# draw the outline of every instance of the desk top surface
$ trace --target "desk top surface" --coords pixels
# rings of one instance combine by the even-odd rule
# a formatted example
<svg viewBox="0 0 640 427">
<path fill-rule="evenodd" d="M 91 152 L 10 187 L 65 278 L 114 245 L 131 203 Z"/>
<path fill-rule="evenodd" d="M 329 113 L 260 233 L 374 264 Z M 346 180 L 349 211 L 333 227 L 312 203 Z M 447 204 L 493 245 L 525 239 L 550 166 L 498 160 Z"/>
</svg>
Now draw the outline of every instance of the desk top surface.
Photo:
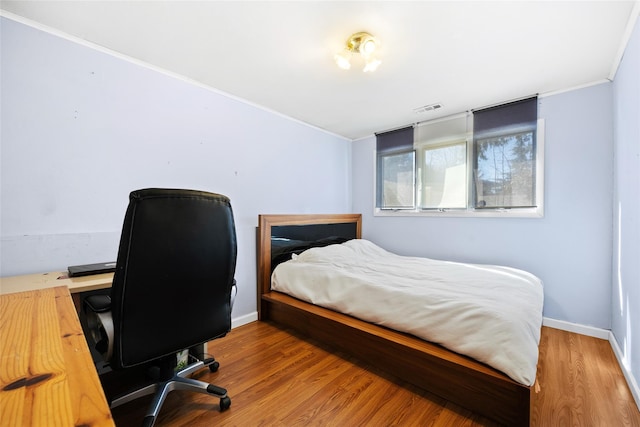
<svg viewBox="0 0 640 427">
<path fill-rule="evenodd" d="M 95 426 L 115 426 L 74 307 L 68 288 L 61 286 L 37 290 L 0 295 L 0 325 L 2 329 L 0 335 L 0 425 Z"/>
<path fill-rule="evenodd" d="M 71 293 L 76 293 L 111 287 L 114 273 L 109 273 L 69 278 L 67 272 L 49 272 L 17 276 L 13 276 L 0 278 L 0 295 L 59 286 L 66 286 Z"/>
</svg>

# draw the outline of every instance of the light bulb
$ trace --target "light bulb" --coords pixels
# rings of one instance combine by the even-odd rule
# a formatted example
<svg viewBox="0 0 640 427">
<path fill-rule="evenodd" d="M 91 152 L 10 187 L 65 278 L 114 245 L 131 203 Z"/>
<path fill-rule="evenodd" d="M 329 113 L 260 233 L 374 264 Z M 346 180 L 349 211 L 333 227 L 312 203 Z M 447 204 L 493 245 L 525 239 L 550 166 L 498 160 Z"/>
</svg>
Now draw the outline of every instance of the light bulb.
<svg viewBox="0 0 640 427">
<path fill-rule="evenodd" d="M 334 58 L 338 67 L 345 70 L 349 70 L 351 66 L 348 55 L 342 54 L 335 54 Z"/>
<path fill-rule="evenodd" d="M 363 72 L 372 72 L 376 70 L 381 63 L 381 60 L 375 59 L 371 59 L 366 62 L 365 68 L 364 66 Z"/>
<path fill-rule="evenodd" d="M 362 55 L 366 57 L 366 56 L 370 56 L 375 51 L 376 47 L 376 42 L 372 38 L 368 38 L 364 40 L 360 46 L 359 50 Z"/>
</svg>

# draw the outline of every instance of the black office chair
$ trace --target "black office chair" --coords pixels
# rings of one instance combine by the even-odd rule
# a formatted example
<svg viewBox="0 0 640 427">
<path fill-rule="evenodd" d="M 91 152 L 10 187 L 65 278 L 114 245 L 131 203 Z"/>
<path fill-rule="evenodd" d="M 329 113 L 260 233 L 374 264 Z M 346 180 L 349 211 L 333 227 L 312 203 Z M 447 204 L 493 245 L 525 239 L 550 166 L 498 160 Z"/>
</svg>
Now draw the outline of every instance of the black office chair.
<svg viewBox="0 0 640 427">
<path fill-rule="evenodd" d="M 90 330 L 98 332 L 94 334 L 98 349 L 113 370 L 120 370 L 154 363 L 157 382 L 111 400 L 110 404 L 112 408 L 140 397 L 156 393 L 144 421 L 143 426 L 152 426 L 168 393 L 173 390 L 187 390 L 210 394 L 220 399 L 220 411 L 226 410 L 232 404 L 224 388 L 186 377 L 204 366 L 215 372 L 219 363 L 211 357 L 205 360 L 195 360 L 182 369 L 177 368 L 177 352 L 198 348 L 208 341 L 225 336 L 231 327 L 231 311 L 236 290 L 234 277 L 237 251 L 234 219 L 229 199 L 222 195 L 192 190 L 144 189 L 131 192 L 122 232 L 113 283 L 110 296 L 90 296 L 85 300 L 84 307 Z"/>
</svg>

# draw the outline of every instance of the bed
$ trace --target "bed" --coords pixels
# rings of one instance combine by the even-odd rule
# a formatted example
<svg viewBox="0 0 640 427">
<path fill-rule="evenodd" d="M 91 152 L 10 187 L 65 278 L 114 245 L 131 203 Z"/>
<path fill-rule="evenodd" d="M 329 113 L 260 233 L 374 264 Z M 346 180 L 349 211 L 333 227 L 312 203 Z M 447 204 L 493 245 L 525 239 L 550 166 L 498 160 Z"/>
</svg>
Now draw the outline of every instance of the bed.
<svg viewBox="0 0 640 427">
<path fill-rule="evenodd" d="M 261 215 L 259 219 L 258 240 L 258 303 L 260 320 L 271 321 L 354 356 L 403 380 L 459 405 L 464 408 L 502 424 L 512 426 L 529 426 L 532 392 L 532 387 L 514 380 L 504 373 L 476 360 L 415 336 L 361 320 L 357 318 L 309 303 L 272 289 L 271 276 L 275 266 L 308 247 L 323 246 L 361 238 L 361 216 L 356 214 L 338 215 Z"/>
</svg>

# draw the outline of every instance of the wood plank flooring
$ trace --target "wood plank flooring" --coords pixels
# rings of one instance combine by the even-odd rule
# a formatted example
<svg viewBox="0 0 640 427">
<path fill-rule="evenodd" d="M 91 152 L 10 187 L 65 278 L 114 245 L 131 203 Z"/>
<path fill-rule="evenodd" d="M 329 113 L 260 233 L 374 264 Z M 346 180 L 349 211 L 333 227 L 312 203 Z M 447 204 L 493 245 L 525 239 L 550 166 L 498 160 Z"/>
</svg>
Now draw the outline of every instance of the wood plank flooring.
<svg viewBox="0 0 640 427">
<path fill-rule="evenodd" d="M 363 363 L 265 322 L 256 322 L 234 329 L 226 337 L 209 343 L 209 349 L 220 363 L 220 370 L 214 374 L 205 369 L 195 374 L 197 378 L 226 388 L 232 400 L 230 410 L 220 413 L 217 399 L 201 394 L 176 391 L 169 394 L 156 425 L 163 426 L 406 426 L 496 426 L 491 421 L 475 416 L 467 411 L 372 368 Z M 537 391 L 534 395 L 531 426 L 640 426 L 640 414 L 607 341 L 543 327 L 541 340 Z M 144 398 L 111 410 L 117 425 L 123 427 L 140 425 L 151 399 Z"/>
</svg>

